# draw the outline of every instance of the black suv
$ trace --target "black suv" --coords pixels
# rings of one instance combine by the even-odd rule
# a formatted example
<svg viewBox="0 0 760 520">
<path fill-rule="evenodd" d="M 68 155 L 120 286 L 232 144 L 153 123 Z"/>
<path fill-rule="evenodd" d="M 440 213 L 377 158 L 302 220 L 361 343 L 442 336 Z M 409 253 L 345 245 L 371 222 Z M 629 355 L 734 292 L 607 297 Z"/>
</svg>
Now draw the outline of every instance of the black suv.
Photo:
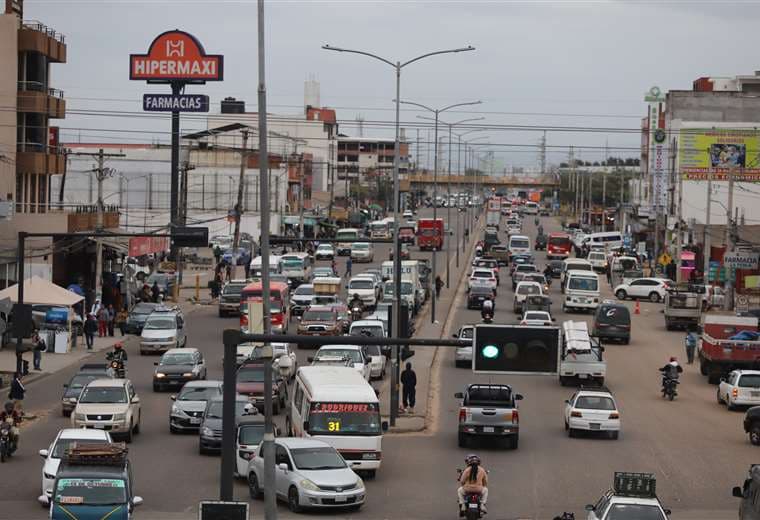
<svg viewBox="0 0 760 520">
<path fill-rule="evenodd" d="M 594 317 L 591 333 L 591 335 L 599 338 L 599 340 L 616 340 L 626 344 L 630 343 L 631 331 L 631 318 L 628 308 L 624 305 L 614 302 L 605 301 L 597 307 Z"/>
</svg>

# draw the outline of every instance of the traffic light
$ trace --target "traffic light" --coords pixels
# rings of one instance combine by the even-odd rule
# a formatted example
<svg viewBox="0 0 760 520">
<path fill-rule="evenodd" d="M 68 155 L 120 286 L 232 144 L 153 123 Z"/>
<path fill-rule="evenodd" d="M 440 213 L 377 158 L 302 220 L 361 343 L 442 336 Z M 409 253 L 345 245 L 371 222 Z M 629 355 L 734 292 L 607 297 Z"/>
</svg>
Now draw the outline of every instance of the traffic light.
<svg viewBox="0 0 760 520">
<path fill-rule="evenodd" d="M 476 325 L 474 334 L 473 371 L 477 373 L 515 373 L 554 374 L 558 372 L 560 344 L 560 333 L 557 327 L 511 325 L 491 325 Z"/>
</svg>

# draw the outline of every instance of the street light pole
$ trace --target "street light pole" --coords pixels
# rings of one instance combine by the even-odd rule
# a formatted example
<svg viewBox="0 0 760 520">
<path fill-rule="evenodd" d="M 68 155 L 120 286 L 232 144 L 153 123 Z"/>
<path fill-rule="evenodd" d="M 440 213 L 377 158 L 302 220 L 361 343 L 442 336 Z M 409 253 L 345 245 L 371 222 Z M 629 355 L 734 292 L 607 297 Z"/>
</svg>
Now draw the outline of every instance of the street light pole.
<svg viewBox="0 0 760 520">
<path fill-rule="evenodd" d="M 430 52 L 404 62 L 398 61 L 394 62 L 369 52 L 335 47 L 328 45 L 322 45 L 323 49 L 332 51 L 358 54 L 373 58 L 387 64 L 394 68 L 396 77 L 396 105 L 394 160 L 393 174 L 394 178 L 394 235 L 393 244 L 394 258 L 393 262 L 394 280 L 392 335 L 396 338 L 400 337 L 401 309 L 401 271 L 400 244 L 398 235 L 400 220 L 399 179 L 400 157 L 400 86 L 401 70 L 408 65 L 425 58 L 441 54 L 456 53 L 475 50 L 473 46 Z M 399 405 L 399 374 L 400 368 L 399 347 L 395 345 L 395 354 L 391 369 L 391 385 L 390 422 L 391 426 L 395 426 Z"/>
</svg>

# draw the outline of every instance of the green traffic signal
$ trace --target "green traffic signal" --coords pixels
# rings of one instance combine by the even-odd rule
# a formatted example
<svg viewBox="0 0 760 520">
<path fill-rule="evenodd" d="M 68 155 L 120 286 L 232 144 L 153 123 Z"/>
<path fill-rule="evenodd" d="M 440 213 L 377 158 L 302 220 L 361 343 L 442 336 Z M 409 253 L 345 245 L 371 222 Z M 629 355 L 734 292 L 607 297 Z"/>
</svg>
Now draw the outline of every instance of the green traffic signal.
<svg viewBox="0 0 760 520">
<path fill-rule="evenodd" d="M 484 358 L 491 359 L 496 358 L 499 354 L 499 348 L 494 345 L 487 345 L 482 348 L 481 352 Z"/>
</svg>

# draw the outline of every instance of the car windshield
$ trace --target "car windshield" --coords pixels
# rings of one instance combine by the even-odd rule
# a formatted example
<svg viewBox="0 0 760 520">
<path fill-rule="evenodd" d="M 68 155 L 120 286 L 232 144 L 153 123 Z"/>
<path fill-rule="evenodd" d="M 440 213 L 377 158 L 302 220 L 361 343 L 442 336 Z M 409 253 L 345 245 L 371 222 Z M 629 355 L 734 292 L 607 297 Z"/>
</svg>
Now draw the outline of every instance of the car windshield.
<svg viewBox="0 0 760 520">
<path fill-rule="evenodd" d="M 127 403 L 127 394 L 125 388 L 120 386 L 116 386 L 114 387 L 89 387 L 84 390 L 79 400 L 80 403 Z"/>
<path fill-rule="evenodd" d="M 358 325 L 351 327 L 350 335 L 355 336 L 383 337 L 383 328 L 379 326 Z"/>
<path fill-rule="evenodd" d="M 532 320 L 549 321 L 547 316 L 545 314 L 536 312 L 529 312 L 525 314 L 524 319 L 527 320 Z"/>
<path fill-rule="evenodd" d="M 354 289 L 364 289 L 369 290 L 374 289 L 374 283 L 370 280 L 363 280 L 352 280 L 349 284 L 349 290 Z"/>
<path fill-rule="evenodd" d="M 603 410 L 615 410 L 615 405 L 613 400 L 610 397 L 585 395 L 586 396 L 579 396 L 574 407 L 578 409 Z"/>
<path fill-rule="evenodd" d="M 492 278 L 493 274 L 489 271 L 474 271 L 472 275 L 473 278 Z"/>
<path fill-rule="evenodd" d="M 302 269 L 303 267 L 303 262 L 300 260 L 295 259 L 297 260 L 285 260 L 281 262 L 283 270 L 284 269 Z"/>
<path fill-rule="evenodd" d="M 332 251 L 332 246 L 328 244 L 321 244 L 323 245 L 319 245 L 317 249 L 319 251 Z"/>
<path fill-rule="evenodd" d="M 177 398 L 178 401 L 206 401 L 221 394 L 221 389 L 218 387 L 189 387 L 185 386 L 181 391 Z"/>
<path fill-rule="evenodd" d="M 511 247 L 516 248 L 529 248 L 529 240 L 525 239 L 515 239 L 510 242 Z"/>
<path fill-rule="evenodd" d="M 236 379 L 238 383 L 264 382 L 264 369 L 263 364 L 262 366 L 246 367 L 242 367 L 238 370 Z"/>
<path fill-rule="evenodd" d="M 324 470 L 345 468 L 346 464 L 343 459 L 333 447 L 315 447 L 313 448 L 299 448 L 291 450 L 291 455 L 294 463 L 297 468 L 303 470 Z"/>
<path fill-rule="evenodd" d="M 365 345 L 364 347 L 364 351 L 367 356 L 371 356 L 373 357 L 382 355 L 380 347 L 376 345 Z"/>
<path fill-rule="evenodd" d="M 295 290 L 294 295 L 305 296 L 310 296 L 314 294 L 314 290 L 313 286 L 309 285 L 301 285 Z"/>
<path fill-rule="evenodd" d="M 567 271 L 592 271 L 593 269 L 591 265 L 590 264 L 582 263 L 571 263 L 567 265 Z"/>
<path fill-rule="evenodd" d="M 530 295 L 541 294 L 541 288 L 537 285 L 532 283 L 530 284 L 521 284 L 517 289 L 517 294 L 522 295 Z"/>
<path fill-rule="evenodd" d="M 86 478 L 61 478 L 56 482 L 55 495 L 55 503 L 72 506 L 81 505 L 105 506 L 114 505 L 124 505 L 127 501 L 127 487 L 124 479 Z"/>
<path fill-rule="evenodd" d="M 739 381 L 738 386 L 744 388 L 756 388 L 760 387 L 760 374 L 745 374 L 747 375 L 742 375 Z"/>
<path fill-rule="evenodd" d="M 260 424 L 256 424 L 244 425 L 239 428 L 238 442 L 243 445 L 257 445 L 261 443 L 264 433 L 264 423 Z"/>
<path fill-rule="evenodd" d="M 221 400 L 217 400 L 210 403 L 206 412 L 205 417 L 209 418 L 220 419 L 223 417 L 223 403 Z M 245 407 L 248 403 L 248 401 L 235 400 L 235 413 L 236 417 L 241 417 L 245 411 Z"/>
<path fill-rule="evenodd" d="M 524 273 L 537 272 L 537 268 L 535 265 L 529 264 L 525 264 L 521 265 L 518 265 L 515 270 L 515 272 L 522 272 Z"/>
<path fill-rule="evenodd" d="M 104 375 L 95 374 L 91 375 L 77 375 L 72 378 L 68 385 L 67 390 L 77 390 L 77 394 L 85 386 L 90 382 L 96 379 L 104 377 Z"/>
<path fill-rule="evenodd" d="M 150 314 L 155 309 L 156 305 L 147 303 L 138 303 L 132 310 L 132 314 Z"/>
<path fill-rule="evenodd" d="M 369 250 L 369 244 L 365 243 L 355 243 L 351 245 L 351 249 L 353 250 L 360 251 L 360 250 L 365 251 Z"/>
<path fill-rule="evenodd" d="M 326 277 L 330 277 L 334 275 L 334 273 L 331 268 L 327 267 L 328 268 L 315 268 L 313 272 L 315 277 L 319 277 L 321 276 Z"/>
<path fill-rule="evenodd" d="M 568 283 L 568 289 L 574 290 L 591 291 L 598 291 L 598 280 L 593 278 L 579 277 L 571 277 Z"/>
<path fill-rule="evenodd" d="M 629 313 L 627 308 L 622 306 L 602 306 L 599 311 L 597 321 L 604 323 L 621 324 L 628 324 L 630 321 Z"/>
<path fill-rule="evenodd" d="M 318 311 L 308 310 L 304 312 L 302 319 L 304 321 L 335 321 L 335 313 L 332 311 Z"/>
<path fill-rule="evenodd" d="M 462 339 L 472 339 L 474 336 L 474 328 L 470 327 L 466 328 L 464 328 L 461 332 L 459 338 Z"/>
<path fill-rule="evenodd" d="M 362 363 L 362 358 L 360 353 L 358 350 L 348 349 L 323 349 L 316 353 L 315 359 L 319 359 L 323 357 L 331 357 L 346 358 L 350 359 L 353 363 Z"/>
<path fill-rule="evenodd" d="M 604 520 L 666 520 L 659 507 L 652 505 L 630 504 L 612 504 Z"/>
<path fill-rule="evenodd" d="M 313 403 L 309 417 L 309 433 L 313 435 L 317 434 L 338 435 L 381 435 L 381 429 L 379 407 L 377 403 Z"/>
<path fill-rule="evenodd" d="M 194 364 L 194 355 L 189 353 L 176 353 L 170 352 L 163 355 L 160 362 L 161 365 L 190 365 Z"/>
<path fill-rule="evenodd" d="M 352 240 L 357 238 L 359 234 L 355 231 L 338 231 L 335 237 L 339 240 Z"/>
<path fill-rule="evenodd" d="M 174 317 L 156 317 L 150 316 L 146 322 L 144 329 L 151 330 L 174 329 L 176 328 L 176 323 Z"/>
<path fill-rule="evenodd" d="M 224 287 L 223 292 L 224 295 L 237 295 L 241 293 L 243 289 L 244 286 L 239 284 L 229 284 Z"/>
<path fill-rule="evenodd" d="M 108 441 L 104 439 L 83 439 L 67 438 L 65 439 L 59 439 L 56 443 L 50 456 L 58 459 L 62 458 L 71 445 L 75 443 L 100 444 L 108 444 Z"/>
<path fill-rule="evenodd" d="M 490 296 L 493 294 L 493 290 L 488 287 L 482 286 L 476 286 L 471 289 L 470 292 L 471 295 L 483 295 Z"/>
</svg>

